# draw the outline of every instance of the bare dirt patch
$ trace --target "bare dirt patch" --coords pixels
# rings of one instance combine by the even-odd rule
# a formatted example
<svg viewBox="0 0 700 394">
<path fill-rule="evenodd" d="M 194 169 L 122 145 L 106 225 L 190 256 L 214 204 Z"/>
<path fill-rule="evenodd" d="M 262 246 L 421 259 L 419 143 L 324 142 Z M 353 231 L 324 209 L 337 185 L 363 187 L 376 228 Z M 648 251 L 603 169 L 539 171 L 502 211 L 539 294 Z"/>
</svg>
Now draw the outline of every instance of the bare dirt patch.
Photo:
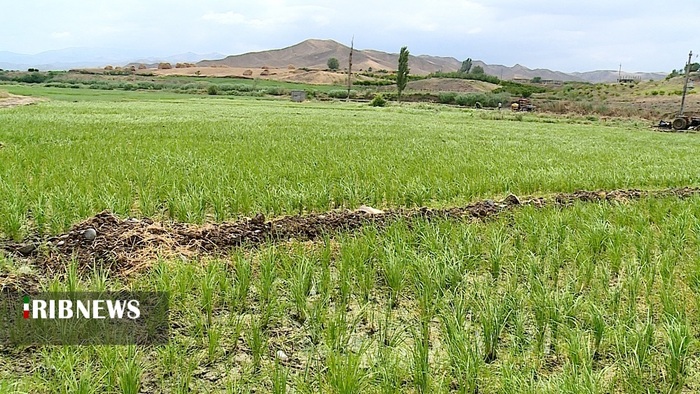
<svg viewBox="0 0 700 394">
<path fill-rule="evenodd" d="M 0 251 L 28 260 L 40 270 L 48 273 L 64 271 L 66 261 L 75 260 L 83 271 L 99 266 L 119 275 L 128 275 L 146 268 L 159 257 L 190 257 L 227 254 L 234 247 L 253 247 L 268 242 L 279 242 L 316 240 L 324 236 L 340 232 L 350 232 L 371 224 L 381 227 L 399 219 L 422 219 L 448 218 L 458 220 L 483 220 L 520 206 L 532 206 L 537 208 L 549 206 L 567 206 L 577 202 L 619 202 L 647 197 L 664 197 L 673 196 L 682 198 L 700 194 L 700 188 L 676 188 L 651 191 L 636 190 L 592 191 L 582 191 L 556 194 L 552 196 L 519 198 L 511 194 L 501 201 L 487 200 L 478 201 L 466 206 L 441 209 L 420 208 L 416 209 L 401 209 L 372 214 L 360 211 L 334 211 L 317 214 L 288 216 L 267 220 L 261 215 L 240 221 L 197 225 L 168 222 L 157 222 L 147 218 L 139 219 L 133 218 L 123 219 L 105 211 L 76 225 L 68 233 L 48 238 L 35 237 L 22 242 L 0 241 Z M 22 278 L 0 277 L 0 288 L 4 283 L 17 281 Z M 96 235 L 92 240 L 88 229 L 95 229 Z"/>
<path fill-rule="evenodd" d="M 499 87 L 498 85 L 482 81 L 458 79 L 452 78 L 431 78 L 423 80 L 413 81 L 408 83 L 408 89 L 416 91 L 445 92 L 474 93 L 479 93 L 490 92 Z"/>
<path fill-rule="evenodd" d="M 266 68 L 234 67 L 220 66 L 218 67 L 201 67 L 181 68 L 163 69 L 153 70 L 155 75 L 164 76 L 188 76 L 229 77 L 249 79 L 257 78 L 270 80 L 314 84 L 344 84 L 347 80 L 347 73 L 319 70 L 308 70 L 284 68 Z M 372 79 L 363 76 L 353 76 L 354 80 Z"/>
<path fill-rule="evenodd" d="M 9 94 L 4 95 L 0 95 L 0 108 L 6 108 L 34 104 L 38 102 L 45 101 L 45 99 L 33 97 L 15 95 Z"/>
</svg>

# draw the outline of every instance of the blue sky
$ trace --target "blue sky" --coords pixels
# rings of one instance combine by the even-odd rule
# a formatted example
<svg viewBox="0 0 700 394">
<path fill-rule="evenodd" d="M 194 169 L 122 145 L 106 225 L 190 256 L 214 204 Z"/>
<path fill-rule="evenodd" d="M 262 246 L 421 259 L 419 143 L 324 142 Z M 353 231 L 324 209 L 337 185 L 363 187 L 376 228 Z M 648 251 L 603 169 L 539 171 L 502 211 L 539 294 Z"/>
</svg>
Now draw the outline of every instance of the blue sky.
<svg viewBox="0 0 700 394">
<path fill-rule="evenodd" d="M 308 38 L 327 38 L 348 44 L 353 34 L 357 48 L 397 52 L 401 46 L 407 45 L 412 54 L 425 54 L 482 60 L 490 64 L 514 65 L 518 63 L 531 68 L 546 68 L 568 72 L 601 69 L 617 69 L 621 62 L 624 71 L 668 71 L 683 66 L 689 50 L 700 53 L 696 16 L 700 16 L 700 0 L 639 1 L 619 0 L 539 0 L 517 1 L 494 0 L 454 1 L 373 1 L 357 0 L 345 2 L 267 0 L 262 2 L 209 0 L 194 1 L 158 0 L 83 1 L 77 0 L 33 0 L 29 1 L 4 1 L 0 8 L 0 50 L 29 54 L 72 47 L 92 47 L 111 48 L 138 57 L 166 56 L 185 52 L 234 54 L 289 46 Z"/>
</svg>

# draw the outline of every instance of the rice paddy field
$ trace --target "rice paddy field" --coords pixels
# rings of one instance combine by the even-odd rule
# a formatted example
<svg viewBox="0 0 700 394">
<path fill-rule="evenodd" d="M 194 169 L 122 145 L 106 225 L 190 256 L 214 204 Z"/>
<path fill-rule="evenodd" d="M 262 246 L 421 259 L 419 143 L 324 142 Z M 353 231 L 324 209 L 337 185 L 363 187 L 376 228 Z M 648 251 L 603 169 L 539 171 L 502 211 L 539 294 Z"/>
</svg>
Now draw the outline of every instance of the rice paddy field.
<svg viewBox="0 0 700 394">
<path fill-rule="evenodd" d="M 222 393 L 255 392 L 292 393 L 631 393 L 700 391 L 700 191 L 700 137 L 692 133 L 676 134 L 653 132 L 644 121 L 473 110 L 426 104 L 407 104 L 376 108 L 360 103 L 268 100 L 13 86 L 3 86 L 9 93 L 41 96 L 50 99 L 34 105 L 0 109 L 0 291 L 28 291 L 30 287 L 56 291 L 142 290 L 170 292 L 171 338 L 167 344 L 150 346 L 0 346 L 0 393 Z M 350 230 L 338 229 L 304 237 L 265 241 L 191 253 L 158 250 L 136 270 L 120 271 L 118 264 L 98 266 L 80 254 L 46 264 L 53 254 L 51 241 L 105 210 L 119 218 L 204 228 L 247 222 L 260 213 L 267 222 L 282 217 L 318 218 L 366 205 L 391 212 L 447 211 L 477 202 L 504 208 L 483 217 L 396 214 L 392 220 L 368 220 Z M 559 199 L 555 196 L 587 189 L 600 198 Z M 31 241 L 38 247 L 26 256 L 16 252 L 14 247 Z M 606 198 L 617 189 L 640 189 L 617 198 Z M 518 204 L 500 204 L 510 194 L 518 197 Z M 527 203 L 542 197 L 551 203 Z"/>
</svg>

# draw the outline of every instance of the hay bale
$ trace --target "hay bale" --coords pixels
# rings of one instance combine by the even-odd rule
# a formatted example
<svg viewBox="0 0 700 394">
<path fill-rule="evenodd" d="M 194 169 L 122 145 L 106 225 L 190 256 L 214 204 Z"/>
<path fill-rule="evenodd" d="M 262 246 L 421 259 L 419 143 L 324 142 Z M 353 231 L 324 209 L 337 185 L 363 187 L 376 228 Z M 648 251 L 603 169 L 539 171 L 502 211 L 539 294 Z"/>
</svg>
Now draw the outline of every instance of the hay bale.
<svg viewBox="0 0 700 394">
<path fill-rule="evenodd" d="M 268 66 L 263 66 L 262 69 L 264 70 L 268 70 L 271 68 Z"/>
<path fill-rule="evenodd" d="M 113 70 L 114 69 L 113 66 L 109 65 L 108 65 L 104 67 L 104 70 L 109 71 Z"/>
<path fill-rule="evenodd" d="M 186 68 L 192 68 L 196 67 L 196 64 L 190 63 L 184 63 Z"/>
<path fill-rule="evenodd" d="M 290 64 L 286 67 L 290 70 L 295 70 L 296 68 L 294 65 Z"/>
<path fill-rule="evenodd" d="M 172 69 L 172 65 L 170 63 L 166 62 L 162 62 L 158 64 L 158 69 Z"/>
<path fill-rule="evenodd" d="M 252 70 L 248 69 L 243 72 L 244 77 L 245 76 L 252 76 L 253 73 Z"/>
<path fill-rule="evenodd" d="M 262 76 L 266 76 L 270 75 L 270 71 L 268 69 L 264 69 L 260 74 Z"/>
<path fill-rule="evenodd" d="M 139 70 L 147 69 L 147 66 L 144 64 L 139 64 L 138 67 Z"/>
<path fill-rule="evenodd" d="M 186 67 L 184 63 L 176 63 L 175 69 L 176 68 L 184 68 Z"/>
</svg>

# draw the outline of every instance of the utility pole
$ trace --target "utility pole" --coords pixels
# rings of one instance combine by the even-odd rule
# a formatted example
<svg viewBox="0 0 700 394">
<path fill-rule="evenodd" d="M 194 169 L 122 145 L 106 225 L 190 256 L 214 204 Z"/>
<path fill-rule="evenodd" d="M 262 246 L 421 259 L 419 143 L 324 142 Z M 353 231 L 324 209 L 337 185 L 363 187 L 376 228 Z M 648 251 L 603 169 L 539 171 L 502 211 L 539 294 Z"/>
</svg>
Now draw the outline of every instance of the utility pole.
<svg viewBox="0 0 700 394">
<path fill-rule="evenodd" d="M 348 88 L 347 101 L 349 101 L 350 97 L 352 82 L 351 78 L 352 74 L 352 58 L 354 46 L 354 34 L 351 41 L 350 53 L 349 55 L 348 76 Z"/>
<path fill-rule="evenodd" d="M 618 83 L 621 83 L 621 62 L 619 66 L 618 79 Z"/>
<path fill-rule="evenodd" d="M 686 95 L 689 78 L 690 72 L 690 68 L 692 57 L 692 51 L 690 51 L 688 61 L 686 65 L 686 76 L 685 81 L 682 98 L 680 111 L 679 116 L 683 115 L 685 99 Z"/>
</svg>

